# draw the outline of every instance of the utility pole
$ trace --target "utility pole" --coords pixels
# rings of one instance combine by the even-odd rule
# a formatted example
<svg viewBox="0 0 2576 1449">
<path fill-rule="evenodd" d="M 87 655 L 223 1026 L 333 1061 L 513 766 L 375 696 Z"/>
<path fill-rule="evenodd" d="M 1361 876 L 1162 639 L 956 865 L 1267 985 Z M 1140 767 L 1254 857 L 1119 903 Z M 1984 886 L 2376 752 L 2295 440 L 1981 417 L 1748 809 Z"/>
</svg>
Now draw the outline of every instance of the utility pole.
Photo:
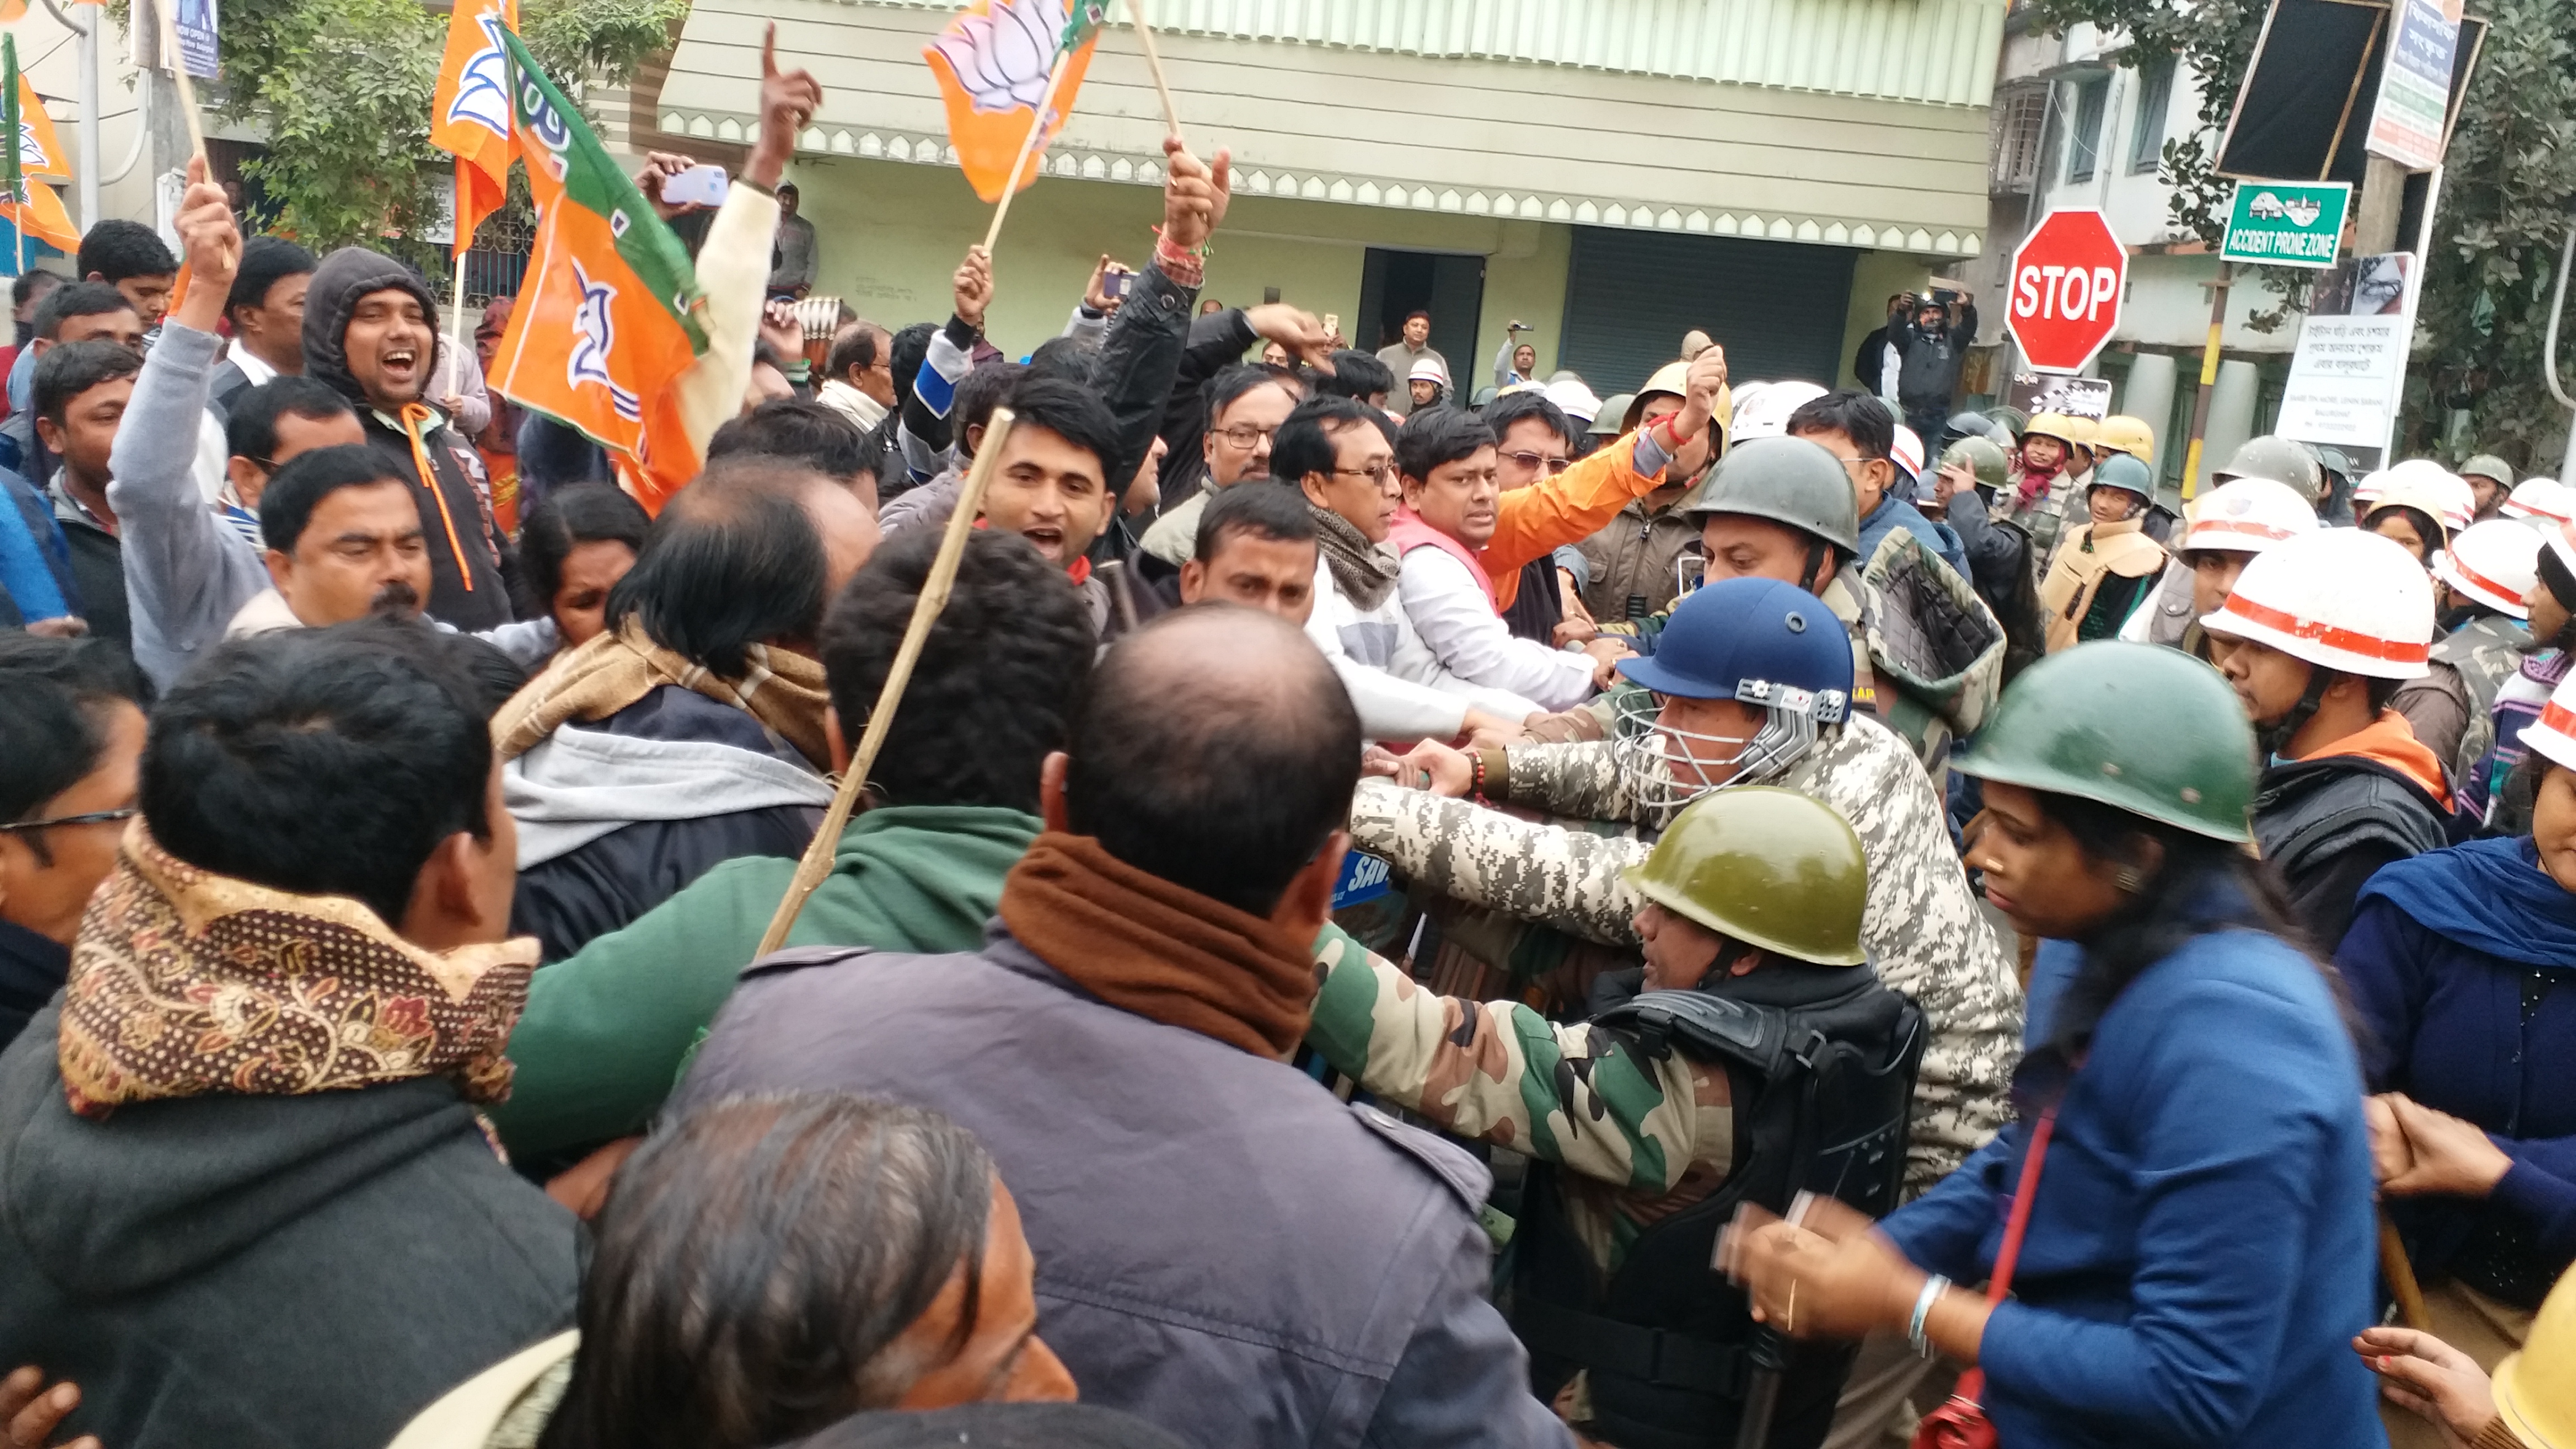
<svg viewBox="0 0 2576 1449">
<path fill-rule="evenodd" d="M 2212 408 L 2217 374 L 2221 362 L 2223 329 L 2229 292 L 2232 284 L 2233 263 L 2222 259 L 2216 281 L 2212 285 L 2211 313 L 2182 480 L 2183 498 L 2187 502 L 2195 497 L 2202 459 L 2207 425 Z"/>
</svg>

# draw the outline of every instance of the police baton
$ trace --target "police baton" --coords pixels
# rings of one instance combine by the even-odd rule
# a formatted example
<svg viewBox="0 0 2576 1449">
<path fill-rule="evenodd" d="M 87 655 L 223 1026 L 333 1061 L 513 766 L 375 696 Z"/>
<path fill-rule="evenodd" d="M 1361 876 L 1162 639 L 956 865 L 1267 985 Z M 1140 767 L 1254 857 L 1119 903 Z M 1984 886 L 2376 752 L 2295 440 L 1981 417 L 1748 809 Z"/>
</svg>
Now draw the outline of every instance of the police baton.
<svg viewBox="0 0 2576 1449">
<path fill-rule="evenodd" d="M 1752 1371 L 1739 1422 L 1736 1449 L 1765 1449 L 1775 1414 L 1788 1347 L 1786 1336 L 1766 1323 L 1755 1327 L 1747 1351 Z"/>
</svg>

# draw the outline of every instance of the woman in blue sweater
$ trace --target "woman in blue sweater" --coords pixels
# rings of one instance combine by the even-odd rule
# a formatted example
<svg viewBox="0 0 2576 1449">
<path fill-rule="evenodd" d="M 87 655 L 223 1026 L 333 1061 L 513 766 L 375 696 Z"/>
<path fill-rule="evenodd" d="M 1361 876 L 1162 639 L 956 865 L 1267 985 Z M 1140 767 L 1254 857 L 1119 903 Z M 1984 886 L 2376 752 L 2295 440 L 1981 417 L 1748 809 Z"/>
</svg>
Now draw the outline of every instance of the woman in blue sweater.
<svg viewBox="0 0 2576 1449">
<path fill-rule="evenodd" d="M 2376 1319 L 2371 1161 L 2356 1053 L 2323 969 L 2280 937 L 2287 910 L 2276 886 L 2245 853 L 2255 745 L 2229 687 L 2208 666 L 2175 651 L 2105 640 L 2049 657 L 2017 679 L 1958 770 L 1984 780 L 1985 820 L 1970 855 L 2017 932 L 2044 940 L 2030 990 L 2025 1063 L 2015 1083 L 2023 1118 L 1925 1196 L 1875 1226 L 1825 1206 L 1739 1234 L 1729 1246 L 1762 1317 L 1796 1337 L 1848 1337 L 1887 1327 L 1983 1371 L 1982 1403 L 2006 1446 L 2134 1445 L 2341 1449 L 2382 1444 L 2370 1374 L 2347 1344 Z M 2009 1300 L 1996 1306 L 1971 1288 L 1994 1272 L 2015 1190 L 2026 1170 L 2039 1172 Z"/>
<path fill-rule="evenodd" d="M 2424 1282 L 2435 1331 L 2488 1369 L 2520 1343 L 2548 1287 L 2576 1261 L 2576 970 L 2576 684 L 2564 684 L 2520 737 L 2531 753 L 2516 771 L 2535 775 L 2530 834 L 2431 852 L 2382 869 L 2359 893 L 2354 921 L 2336 956 L 2366 1032 L 2363 1064 L 2376 1096 L 2369 1106 L 2383 1186 Z"/>
</svg>

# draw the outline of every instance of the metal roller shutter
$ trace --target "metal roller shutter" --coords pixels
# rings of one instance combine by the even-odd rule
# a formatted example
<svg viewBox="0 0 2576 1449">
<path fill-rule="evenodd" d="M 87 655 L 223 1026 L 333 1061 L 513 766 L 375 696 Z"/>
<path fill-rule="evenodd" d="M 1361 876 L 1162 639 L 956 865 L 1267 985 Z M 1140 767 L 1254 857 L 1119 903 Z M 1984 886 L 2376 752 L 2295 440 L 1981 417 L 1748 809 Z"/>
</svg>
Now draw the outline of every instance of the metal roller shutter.
<svg viewBox="0 0 2576 1449">
<path fill-rule="evenodd" d="M 1697 326 L 1726 349 L 1731 377 L 1738 380 L 1805 379 L 1829 385 L 1840 382 L 1846 363 L 1842 343 L 1856 253 L 1850 248 L 1577 226 L 1571 250 L 1560 365 L 1575 369 L 1599 395 L 1631 391 L 1677 352 L 1683 333 Z"/>
</svg>

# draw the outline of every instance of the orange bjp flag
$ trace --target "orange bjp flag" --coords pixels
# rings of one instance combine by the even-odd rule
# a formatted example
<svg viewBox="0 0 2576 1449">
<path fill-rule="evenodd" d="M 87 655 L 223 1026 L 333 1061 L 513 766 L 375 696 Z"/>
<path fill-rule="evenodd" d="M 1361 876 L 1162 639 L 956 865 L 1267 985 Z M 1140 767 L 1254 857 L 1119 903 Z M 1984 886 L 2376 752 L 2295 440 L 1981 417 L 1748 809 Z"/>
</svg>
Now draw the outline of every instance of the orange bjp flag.
<svg viewBox="0 0 2576 1449">
<path fill-rule="evenodd" d="M 984 203 L 998 202 L 1032 126 L 1041 126 L 1039 143 L 1018 184 L 1025 189 L 1039 169 L 1035 158 L 1060 132 L 1091 59 L 1104 6 L 1095 0 L 972 0 L 923 51 L 944 100 L 951 143 L 966 177 Z M 1038 111 L 1056 67 L 1064 68 L 1044 117 Z"/>
<path fill-rule="evenodd" d="M 0 195 L 0 218 L 17 227 L 24 236 L 50 244 L 68 255 L 78 252 L 81 237 L 55 189 L 33 179 L 25 179 L 18 182 L 19 196 Z"/>
<path fill-rule="evenodd" d="M 516 306 L 490 368 L 489 386 L 515 402 L 570 425 L 622 457 L 638 500 L 652 511 L 696 474 L 700 462 L 688 440 L 675 385 L 707 343 L 694 314 L 703 301 L 687 251 L 623 170 L 608 156 L 577 111 L 530 57 L 516 35 L 505 31 L 501 39 L 510 60 L 513 119 L 540 209 L 538 230 Z"/>
<path fill-rule="evenodd" d="M 500 37 L 516 33 L 517 0 L 459 0 L 452 12 L 441 69 L 433 96 L 430 142 L 455 155 L 455 247 L 460 254 L 470 248 L 479 222 L 505 204 L 513 135 L 508 54 Z"/>
</svg>

